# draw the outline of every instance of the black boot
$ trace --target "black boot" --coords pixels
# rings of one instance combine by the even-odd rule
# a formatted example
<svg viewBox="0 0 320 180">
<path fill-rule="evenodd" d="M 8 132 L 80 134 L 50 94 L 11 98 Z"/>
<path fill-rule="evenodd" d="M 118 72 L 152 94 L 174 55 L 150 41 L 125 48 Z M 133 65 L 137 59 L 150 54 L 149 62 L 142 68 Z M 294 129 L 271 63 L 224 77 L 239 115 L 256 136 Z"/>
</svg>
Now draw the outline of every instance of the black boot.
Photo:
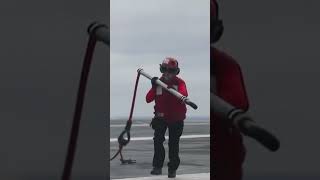
<svg viewBox="0 0 320 180">
<path fill-rule="evenodd" d="M 157 168 L 155 166 L 151 172 L 152 175 L 161 175 L 162 173 L 162 169 L 161 168 Z"/>
<path fill-rule="evenodd" d="M 175 178 L 176 176 L 176 170 L 168 170 L 168 178 Z"/>
</svg>

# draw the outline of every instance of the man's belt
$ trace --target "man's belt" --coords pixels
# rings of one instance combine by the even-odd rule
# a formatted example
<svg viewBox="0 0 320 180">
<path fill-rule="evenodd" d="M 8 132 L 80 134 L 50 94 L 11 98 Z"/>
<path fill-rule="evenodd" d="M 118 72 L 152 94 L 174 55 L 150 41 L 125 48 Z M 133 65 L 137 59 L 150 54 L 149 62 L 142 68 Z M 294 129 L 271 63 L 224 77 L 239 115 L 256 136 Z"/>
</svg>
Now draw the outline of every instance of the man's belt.
<svg viewBox="0 0 320 180">
<path fill-rule="evenodd" d="M 155 117 L 164 117 L 164 113 L 157 112 L 153 113 L 155 114 Z"/>
</svg>

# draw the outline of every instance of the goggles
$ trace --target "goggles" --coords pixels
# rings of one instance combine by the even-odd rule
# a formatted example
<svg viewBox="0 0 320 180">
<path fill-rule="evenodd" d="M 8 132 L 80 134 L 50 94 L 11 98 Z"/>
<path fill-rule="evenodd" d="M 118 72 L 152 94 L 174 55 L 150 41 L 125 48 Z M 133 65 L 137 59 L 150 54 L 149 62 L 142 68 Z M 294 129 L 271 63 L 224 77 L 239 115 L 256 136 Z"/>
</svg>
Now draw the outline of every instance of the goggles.
<svg viewBox="0 0 320 180">
<path fill-rule="evenodd" d="M 177 70 L 176 68 L 172 68 L 162 67 L 162 71 L 163 73 L 166 72 L 173 74 L 174 74 L 178 71 Z"/>
</svg>

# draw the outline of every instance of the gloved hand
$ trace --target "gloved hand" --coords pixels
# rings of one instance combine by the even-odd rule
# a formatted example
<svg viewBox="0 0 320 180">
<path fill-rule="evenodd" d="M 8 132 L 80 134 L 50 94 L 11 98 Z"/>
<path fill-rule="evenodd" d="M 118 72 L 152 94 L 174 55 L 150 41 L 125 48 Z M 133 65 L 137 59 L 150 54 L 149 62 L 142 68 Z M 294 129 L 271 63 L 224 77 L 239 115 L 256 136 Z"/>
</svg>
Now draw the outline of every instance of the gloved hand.
<svg viewBox="0 0 320 180">
<path fill-rule="evenodd" d="M 152 87 L 155 87 L 156 85 L 156 83 L 155 82 L 160 78 L 156 77 L 153 77 L 151 80 Z"/>
<path fill-rule="evenodd" d="M 253 124 L 255 123 L 249 114 L 245 112 L 241 112 L 236 115 L 235 116 L 233 119 L 233 124 L 240 129 L 240 130 L 244 135 L 248 135 L 248 130 L 252 125 Z"/>
</svg>

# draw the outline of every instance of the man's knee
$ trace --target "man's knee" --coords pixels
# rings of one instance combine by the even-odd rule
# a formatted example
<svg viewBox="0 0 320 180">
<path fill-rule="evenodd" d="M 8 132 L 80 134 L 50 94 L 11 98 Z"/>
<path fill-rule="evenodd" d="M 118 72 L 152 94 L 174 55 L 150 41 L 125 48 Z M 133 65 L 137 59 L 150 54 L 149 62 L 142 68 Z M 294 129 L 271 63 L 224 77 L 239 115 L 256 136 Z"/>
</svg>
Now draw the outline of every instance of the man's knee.
<svg viewBox="0 0 320 180">
<path fill-rule="evenodd" d="M 179 147 L 179 137 L 177 138 L 173 138 L 169 139 L 168 145 L 171 147 Z"/>
<path fill-rule="evenodd" d="M 161 144 L 165 141 L 165 137 L 161 136 L 155 136 L 153 139 L 155 144 Z"/>
</svg>

